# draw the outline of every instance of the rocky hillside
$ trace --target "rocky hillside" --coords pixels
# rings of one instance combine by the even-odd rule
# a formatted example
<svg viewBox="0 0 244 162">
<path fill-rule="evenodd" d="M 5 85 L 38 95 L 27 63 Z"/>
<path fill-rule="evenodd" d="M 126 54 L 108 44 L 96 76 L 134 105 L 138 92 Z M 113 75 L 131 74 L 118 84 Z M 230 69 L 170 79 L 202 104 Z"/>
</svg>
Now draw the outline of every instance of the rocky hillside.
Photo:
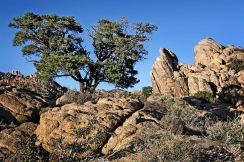
<svg viewBox="0 0 244 162">
<path fill-rule="evenodd" d="M 0 84 L 4 84 L 7 86 L 1 86 L 2 89 L 0 89 L 1 92 L 9 90 L 11 88 L 15 88 L 19 90 L 21 90 L 21 89 L 30 91 L 47 98 L 50 100 L 61 96 L 67 89 L 67 88 L 61 86 L 56 82 L 52 80 L 48 81 L 43 81 L 36 78 L 37 74 L 26 76 L 23 75 L 19 72 L 21 71 L 12 71 L 12 73 L 6 73 L 0 72 Z"/>
<path fill-rule="evenodd" d="M 4 73 L 0 72 L 0 121 L 4 123 L 5 122 L 10 123 L 8 122 L 21 123 L 32 121 L 39 122 L 39 113 L 42 109 L 50 106 L 54 106 L 56 98 L 60 97 L 67 89 L 52 81 L 44 81 L 38 80 L 34 75 L 28 76 L 24 76 L 18 71 L 14 71 L 11 73 Z"/>
<path fill-rule="evenodd" d="M 77 162 L 81 161 L 106 162 L 123 162 L 134 161 L 144 162 L 153 161 L 210 162 L 226 161 L 231 162 L 244 162 L 244 117 L 243 113 L 236 104 L 241 101 L 241 84 L 238 80 L 239 76 L 234 74 L 233 78 L 237 80 L 239 85 L 232 84 L 232 82 L 226 82 L 226 86 L 214 87 L 203 77 L 212 76 L 204 73 L 211 71 L 205 64 L 211 61 L 195 62 L 197 68 L 193 72 L 194 66 L 178 65 L 178 59 L 174 53 L 166 49 L 161 49 L 161 54 L 154 65 L 152 73 L 154 77 L 154 93 L 142 103 L 140 91 L 128 92 L 117 90 L 106 92 L 98 89 L 93 95 L 70 90 L 66 91 L 54 81 L 44 82 L 34 77 L 24 77 L 18 72 L 5 74 L 1 72 L 0 97 L 0 116 L 1 120 L 0 141 L 0 161 L 8 162 L 19 161 L 60 162 Z M 218 94 L 222 101 L 211 103 L 196 97 L 190 97 L 195 94 L 190 90 L 195 85 L 196 92 L 200 90 Z M 155 77 L 157 72 L 159 79 L 168 81 L 161 83 Z M 65 93 L 62 97 L 57 99 L 57 93 Z M 189 84 L 190 78 L 198 80 Z M 203 41 L 214 42 L 211 38 Z M 221 73 L 214 72 L 217 76 Z M 231 92 L 228 86 L 232 86 Z M 176 86 L 180 87 L 177 92 Z"/>
<path fill-rule="evenodd" d="M 235 47 L 232 45 L 224 46 L 219 44 L 210 38 L 207 38 L 202 40 L 195 46 L 194 50 L 195 60 L 193 65 L 178 63 L 178 59 L 176 55 L 171 51 L 169 49 L 163 48 L 160 49 L 160 56 L 156 60 L 152 68 L 151 75 L 150 73 L 154 93 L 159 93 L 161 94 L 167 92 L 172 93 L 176 97 L 181 97 L 194 96 L 197 92 L 202 91 L 210 92 L 218 97 L 224 102 L 228 102 L 235 105 L 239 110 L 244 111 L 244 87 L 244 66 L 244 49 L 240 47 Z M 235 96 L 235 99 L 230 100 L 228 96 Z"/>
</svg>

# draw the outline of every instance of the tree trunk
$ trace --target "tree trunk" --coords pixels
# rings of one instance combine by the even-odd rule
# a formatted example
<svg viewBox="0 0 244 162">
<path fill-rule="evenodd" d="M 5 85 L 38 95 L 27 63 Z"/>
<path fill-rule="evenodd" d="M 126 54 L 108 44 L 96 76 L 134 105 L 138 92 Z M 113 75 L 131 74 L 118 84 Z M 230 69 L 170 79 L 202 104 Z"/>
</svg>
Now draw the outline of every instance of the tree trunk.
<svg viewBox="0 0 244 162">
<path fill-rule="evenodd" d="M 79 82 L 80 88 L 80 92 L 84 92 L 85 88 L 84 83 L 83 82 Z"/>
<path fill-rule="evenodd" d="M 80 92 L 88 91 L 89 93 L 93 93 L 98 85 L 99 82 L 97 80 L 94 85 L 91 84 L 87 82 L 79 82 L 80 88 Z"/>
</svg>

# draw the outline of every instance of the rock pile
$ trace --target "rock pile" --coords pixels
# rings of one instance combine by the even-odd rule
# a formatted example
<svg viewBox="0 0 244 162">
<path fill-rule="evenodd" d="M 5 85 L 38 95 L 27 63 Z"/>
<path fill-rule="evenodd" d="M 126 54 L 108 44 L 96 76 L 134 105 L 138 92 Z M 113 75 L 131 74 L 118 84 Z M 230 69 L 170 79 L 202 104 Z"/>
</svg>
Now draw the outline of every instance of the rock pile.
<svg viewBox="0 0 244 162">
<path fill-rule="evenodd" d="M 151 75 L 152 85 L 154 93 L 163 93 L 168 92 L 172 93 L 176 97 L 180 97 L 195 96 L 193 95 L 200 91 L 205 91 L 222 96 L 221 93 L 234 93 L 231 86 L 235 86 L 239 87 L 236 91 L 238 98 L 233 104 L 237 106 L 239 110 L 244 110 L 243 97 L 244 77 L 244 71 L 236 71 L 228 67 L 230 60 L 235 59 L 244 59 L 244 49 L 230 45 L 226 47 L 219 44 L 210 38 L 207 38 L 202 40 L 195 46 L 194 50 L 195 60 L 193 65 L 178 63 L 178 58 L 173 52 L 168 49 L 162 48 L 160 50 L 160 56 L 156 60 L 152 68 Z M 227 101 L 226 98 L 219 98 L 222 100 Z"/>
</svg>

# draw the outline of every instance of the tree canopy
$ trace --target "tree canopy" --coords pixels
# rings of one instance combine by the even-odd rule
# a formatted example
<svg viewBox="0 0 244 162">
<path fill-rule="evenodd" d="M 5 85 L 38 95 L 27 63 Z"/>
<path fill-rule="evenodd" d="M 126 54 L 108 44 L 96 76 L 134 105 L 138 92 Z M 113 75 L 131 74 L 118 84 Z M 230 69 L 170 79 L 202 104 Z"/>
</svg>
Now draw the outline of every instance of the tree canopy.
<svg viewBox="0 0 244 162">
<path fill-rule="evenodd" d="M 76 22 L 73 16 L 63 16 L 61 17 L 54 14 L 48 15 L 40 15 L 29 12 L 24 15 L 25 16 L 13 18 L 13 21 L 9 23 L 9 27 L 20 29 L 15 35 L 13 42 L 13 46 L 23 46 L 22 50 L 23 56 L 27 56 L 29 61 L 34 63 L 34 65 L 39 73 L 38 77 L 42 79 L 48 79 L 57 77 L 68 76 L 79 82 L 81 91 L 87 90 L 91 92 L 95 90 L 99 83 L 104 82 L 111 83 L 120 88 L 125 88 L 132 87 L 140 81 L 134 76 L 139 72 L 133 68 L 137 62 L 145 59 L 148 52 L 142 44 L 150 40 L 152 32 L 158 29 L 155 25 L 148 23 L 129 23 L 124 17 L 117 21 L 112 21 L 105 19 L 98 20 L 98 24 L 91 27 L 91 30 L 88 31 L 88 35 L 91 39 L 94 50 L 93 52 L 89 52 L 84 49 L 82 45 L 83 40 L 80 35 L 84 31 L 80 23 Z"/>
</svg>

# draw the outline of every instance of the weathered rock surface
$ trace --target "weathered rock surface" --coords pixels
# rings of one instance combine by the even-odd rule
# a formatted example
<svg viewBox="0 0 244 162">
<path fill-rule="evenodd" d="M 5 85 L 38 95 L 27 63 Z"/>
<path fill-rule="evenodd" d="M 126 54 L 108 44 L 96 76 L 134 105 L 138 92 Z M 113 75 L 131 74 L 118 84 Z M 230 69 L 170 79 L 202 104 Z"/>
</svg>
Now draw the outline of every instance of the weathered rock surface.
<svg viewBox="0 0 244 162">
<path fill-rule="evenodd" d="M 122 124 L 125 119 L 129 117 L 132 113 L 136 111 L 142 107 L 141 103 L 134 100 L 126 99 L 104 99 L 99 100 L 97 104 L 87 103 L 83 105 L 68 104 L 61 107 L 56 107 L 49 111 L 42 114 L 40 118 L 40 124 L 37 128 L 35 132 L 39 141 L 45 149 L 49 152 L 56 151 L 57 140 L 62 138 L 62 144 L 66 145 L 72 143 L 76 141 L 77 130 L 85 132 L 85 139 L 81 138 L 77 139 L 77 143 L 80 143 L 83 147 L 87 141 L 95 140 L 96 141 L 90 145 L 91 149 L 88 151 L 83 151 L 85 152 L 79 156 L 82 157 L 93 152 L 100 150 L 109 135 L 109 132 L 113 131 L 118 125 Z"/>
<path fill-rule="evenodd" d="M 112 152 L 115 156 L 119 152 L 125 151 L 127 149 L 131 148 L 134 144 L 142 141 L 148 137 L 152 136 L 161 135 L 165 133 L 165 129 L 164 131 L 159 123 L 162 119 L 165 114 L 166 110 L 163 104 L 157 103 L 152 103 L 146 102 L 143 109 L 140 110 L 135 113 L 123 123 L 123 125 L 119 127 L 115 130 L 115 135 L 110 138 L 108 142 L 103 148 L 102 153 L 106 155 Z"/>
<path fill-rule="evenodd" d="M 40 109 L 55 105 L 55 96 L 60 93 L 60 94 L 64 93 L 65 89 L 63 88 L 55 82 L 51 81 L 44 82 L 39 80 L 35 78 L 24 77 L 19 71 L 13 71 L 13 74 L 9 73 L 0 73 L 0 121 L 10 123 L 10 122 L 19 123 L 29 122 L 30 121 L 35 122 L 39 122 L 39 112 L 42 110 Z"/>
<path fill-rule="evenodd" d="M 220 159 L 230 161 L 234 161 L 234 155 L 230 153 L 224 148 L 228 148 L 228 146 L 217 141 L 205 138 L 202 138 L 194 135 L 190 136 L 184 136 L 186 129 L 185 124 L 176 116 L 168 115 L 167 111 L 167 107 L 161 102 L 154 101 L 146 102 L 145 103 L 144 107 L 140 110 L 136 112 L 130 117 L 119 127 L 114 131 L 114 135 L 111 136 L 106 144 L 102 149 L 102 153 L 105 154 L 110 161 L 122 162 L 133 161 L 145 161 L 146 158 L 144 158 L 140 151 L 136 151 L 137 146 L 141 145 L 146 144 L 149 140 L 153 139 L 157 139 L 164 136 L 167 136 L 170 131 L 176 139 L 173 141 L 169 141 L 168 140 L 169 144 L 178 140 L 181 141 L 189 141 L 197 143 L 202 149 L 202 161 L 214 161 L 214 159 Z M 208 113 L 216 117 L 221 114 L 219 114 L 212 112 Z M 205 112 L 208 112 L 206 108 Z"/>
<path fill-rule="evenodd" d="M 160 55 L 157 59 L 153 67 L 153 71 L 151 74 L 151 78 L 153 86 L 153 89 L 155 93 L 162 93 L 167 91 L 171 91 L 173 85 L 170 84 L 172 79 L 173 73 L 175 71 L 177 71 L 178 59 L 175 54 L 171 51 L 167 49 L 163 48 L 161 48 L 160 51 Z"/>
<path fill-rule="evenodd" d="M 229 69 L 227 65 L 228 65 L 229 60 L 237 58 L 242 60 L 244 57 L 244 50 L 240 47 L 235 47 L 231 45 L 223 46 L 219 44 L 210 38 L 207 38 L 202 40 L 195 46 L 194 50 L 194 54 L 195 58 L 194 65 L 182 64 L 183 63 L 178 64 L 178 60 L 177 56 L 170 51 L 166 49 L 160 49 L 160 56 L 156 60 L 152 68 L 151 75 L 152 85 L 154 93 L 163 93 L 168 92 L 172 93 L 176 97 L 183 97 L 192 96 L 196 93 L 200 91 L 205 91 L 209 92 L 213 94 L 220 94 L 223 88 L 234 85 L 241 87 L 244 87 L 244 83 L 243 79 L 244 75 L 244 71 L 237 72 L 233 69 Z M 244 98 L 237 97 L 240 99 L 233 104 L 238 106 L 242 109 L 240 105 L 244 104 L 240 101 L 244 99 Z"/>
<path fill-rule="evenodd" d="M 38 124 L 37 124 L 29 122 L 22 124 L 16 128 L 12 128 L 6 129 L 0 132 L 0 161 L 9 162 L 18 161 L 24 161 L 23 156 L 23 154 L 28 154 L 28 149 L 35 145 L 31 145 L 36 141 L 31 141 L 31 137 L 33 136 L 34 131 L 36 128 Z"/>
<path fill-rule="evenodd" d="M 2 94 L 0 94 L 0 113 L 1 111 L 0 117 L 1 121 L 18 123 L 22 123 L 30 121 L 37 122 L 39 121 L 39 113 L 41 110 L 41 108 L 44 108 L 51 105 L 53 103 L 50 101 L 45 99 L 38 95 L 25 91 L 18 91 L 16 92 L 10 92 Z"/>
</svg>

